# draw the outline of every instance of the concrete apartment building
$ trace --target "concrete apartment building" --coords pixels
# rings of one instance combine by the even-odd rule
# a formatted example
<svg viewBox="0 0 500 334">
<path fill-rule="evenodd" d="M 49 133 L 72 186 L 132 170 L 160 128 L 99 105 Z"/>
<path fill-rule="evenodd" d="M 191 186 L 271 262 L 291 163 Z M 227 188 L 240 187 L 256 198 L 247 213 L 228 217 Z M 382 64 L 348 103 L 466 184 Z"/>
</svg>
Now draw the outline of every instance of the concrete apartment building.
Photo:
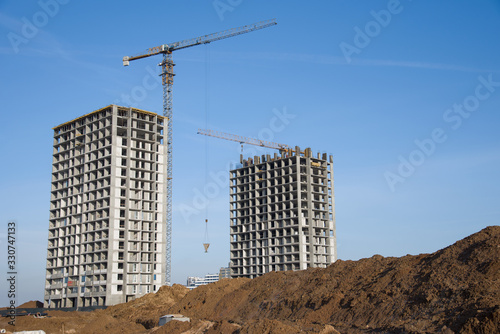
<svg viewBox="0 0 500 334">
<path fill-rule="evenodd" d="M 165 280 L 166 262 L 166 231 L 165 224 L 166 198 L 167 146 L 164 142 L 167 126 L 165 117 L 147 111 L 111 105 L 55 127 L 54 133 L 53 163 L 44 306 L 53 308 L 72 307 L 107 306 L 128 301 L 147 293 L 157 291 Z"/>
<path fill-rule="evenodd" d="M 282 151 L 281 156 L 275 153 L 273 158 L 269 155 L 241 160 L 243 166 L 230 171 L 230 269 L 232 278 L 243 277 L 253 278 L 271 271 L 302 270 L 311 267 L 325 267 L 336 261 L 336 243 L 333 186 L 333 158 L 325 154 L 314 156 L 309 148 L 302 152 L 297 146 L 294 150 Z"/>
</svg>

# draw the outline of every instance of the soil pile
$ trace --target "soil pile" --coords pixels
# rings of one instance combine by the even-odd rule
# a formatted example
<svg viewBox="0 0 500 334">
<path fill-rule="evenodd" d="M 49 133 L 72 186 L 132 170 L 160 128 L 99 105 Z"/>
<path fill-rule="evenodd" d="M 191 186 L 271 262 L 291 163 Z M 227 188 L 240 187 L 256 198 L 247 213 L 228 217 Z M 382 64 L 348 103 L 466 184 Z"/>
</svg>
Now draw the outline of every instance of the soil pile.
<svg viewBox="0 0 500 334">
<path fill-rule="evenodd" d="M 379 255 L 357 261 L 338 261 L 327 268 L 292 272 L 273 272 L 255 279 L 225 279 L 215 283 L 199 287 L 189 292 L 184 286 L 163 287 L 155 294 L 151 294 L 127 303 L 88 313 L 50 311 L 51 318 L 39 319 L 21 317 L 16 320 L 16 330 L 44 329 L 48 333 L 61 333 L 61 327 L 65 325 L 66 333 L 276 333 L 383 333 L 500 333 L 500 225 L 487 228 L 435 253 L 397 258 L 385 258 Z M 155 327 L 159 317 L 170 313 L 179 313 L 191 318 L 191 323 L 173 321 L 161 327 Z M 1 319 L 0 328 L 15 329 L 6 325 L 7 320 Z"/>
<path fill-rule="evenodd" d="M 43 303 L 39 301 L 29 301 L 19 306 L 18 308 L 43 308 Z"/>
<path fill-rule="evenodd" d="M 36 318 L 32 316 L 20 316 L 16 318 L 16 326 L 11 326 L 6 323 L 11 319 L 5 318 L 0 319 L 0 329 L 4 328 L 10 331 L 29 330 L 38 330 L 43 329 L 47 334 L 52 333 L 64 333 L 69 334 L 73 333 L 96 334 L 107 333 L 111 334 L 134 333 L 147 333 L 147 328 L 152 328 L 157 325 L 159 317 L 168 313 L 165 310 L 173 305 L 186 295 L 189 290 L 184 286 L 175 284 L 171 287 L 161 287 L 157 293 L 148 294 L 142 297 L 127 303 L 116 305 L 103 310 L 98 310 L 91 312 L 78 312 L 48 311 L 48 317 L 40 318 Z M 32 301 L 20 306 L 31 305 Z"/>
<path fill-rule="evenodd" d="M 500 326 L 500 226 L 494 226 L 485 229 L 433 254 L 392 258 L 385 258 L 379 255 L 357 261 L 339 261 L 325 269 L 313 269 L 295 272 L 273 272 L 252 280 L 245 281 L 231 280 L 197 288 L 170 309 L 170 313 L 180 313 L 193 318 L 219 322 L 227 321 L 244 326 L 264 319 L 277 320 L 298 330 L 318 330 L 315 326 L 329 324 L 341 332 L 414 332 L 499 333 Z M 249 332 L 262 332 L 259 326 L 255 331 L 248 327 Z M 232 285 L 239 286 L 233 289 L 227 287 Z"/>
<path fill-rule="evenodd" d="M 8 333 L 19 331 L 27 331 L 44 330 L 47 334 L 56 333 L 58 334 L 63 333 L 67 334 L 84 333 L 88 334 L 99 333 L 108 333 L 112 334 L 129 333 L 146 333 L 144 326 L 130 322 L 123 322 L 110 316 L 104 315 L 98 312 L 75 312 L 53 311 L 48 311 L 48 317 L 38 318 L 33 315 L 18 316 L 15 320 L 15 326 L 8 325 L 9 318 L 0 318 L 0 329 L 6 329 Z"/>
<path fill-rule="evenodd" d="M 114 318 L 135 323 L 140 324 L 147 329 L 152 328 L 157 325 L 160 317 L 169 313 L 168 309 L 183 298 L 189 291 L 186 287 L 175 283 L 172 287 L 164 286 L 159 289 L 156 293 L 152 293 L 124 304 L 120 304 L 109 307 L 101 312 Z"/>
</svg>

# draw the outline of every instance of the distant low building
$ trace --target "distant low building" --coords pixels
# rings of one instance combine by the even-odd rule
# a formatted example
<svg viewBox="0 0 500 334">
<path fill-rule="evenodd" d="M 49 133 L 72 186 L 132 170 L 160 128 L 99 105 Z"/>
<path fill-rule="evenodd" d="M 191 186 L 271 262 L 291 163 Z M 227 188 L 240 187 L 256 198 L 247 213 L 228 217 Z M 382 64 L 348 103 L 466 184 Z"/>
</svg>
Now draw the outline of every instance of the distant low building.
<svg viewBox="0 0 500 334">
<path fill-rule="evenodd" d="M 219 273 L 219 280 L 223 279 L 224 278 L 230 278 L 231 276 L 230 268 L 228 267 L 221 267 Z"/>
<path fill-rule="evenodd" d="M 219 274 L 208 274 L 204 276 L 206 277 L 188 277 L 186 287 L 190 289 L 191 290 L 201 285 L 208 285 L 206 284 L 217 282 L 219 279 Z"/>
</svg>

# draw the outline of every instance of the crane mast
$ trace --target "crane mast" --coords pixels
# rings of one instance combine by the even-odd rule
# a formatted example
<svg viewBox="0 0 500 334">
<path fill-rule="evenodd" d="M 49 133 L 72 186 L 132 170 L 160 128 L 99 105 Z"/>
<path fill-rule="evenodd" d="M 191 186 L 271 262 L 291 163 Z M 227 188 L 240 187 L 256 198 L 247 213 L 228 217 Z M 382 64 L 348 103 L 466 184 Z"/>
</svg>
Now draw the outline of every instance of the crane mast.
<svg viewBox="0 0 500 334">
<path fill-rule="evenodd" d="M 253 24 L 227 30 L 194 38 L 150 48 L 138 55 L 123 57 L 123 65 L 128 66 L 130 61 L 145 58 L 156 55 L 162 54 L 163 58 L 160 64 L 163 89 L 163 114 L 167 119 L 168 124 L 167 143 L 167 197 L 166 220 L 166 264 L 165 285 L 171 285 L 171 251 L 172 229 L 172 152 L 173 135 L 172 89 L 174 73 L 173 68 L 172 52 L 178 50 L 198 45 L 205 44 L 261 29 L 269 27 L 277 24 L 275 19 L 271 19 Z"/>
</svg>

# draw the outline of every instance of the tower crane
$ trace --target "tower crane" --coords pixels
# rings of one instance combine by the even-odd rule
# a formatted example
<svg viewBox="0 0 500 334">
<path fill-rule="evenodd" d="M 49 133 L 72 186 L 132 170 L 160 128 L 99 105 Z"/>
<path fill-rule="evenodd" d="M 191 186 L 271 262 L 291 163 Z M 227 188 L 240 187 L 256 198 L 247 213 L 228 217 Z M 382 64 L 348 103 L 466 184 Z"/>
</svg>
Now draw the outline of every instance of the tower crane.
<svg viewBox="0 0 500 334">
<path fill-rule="evenodd" d="M 227 140 L 238 142 L 241 144 L 249 144 L 257 146 L 269 148 L 276 149 L 280 151 L 290 151 L 292 148 L 285 144 L 281 144 L 253 138 L 240 136 L 238 135 L 221 132 L 209 129 L 198 129 L 197 133 L 202 135 L 214 137 Z"/>
<path fill-rule="evenodd" d="M 261 29 L 269 27 L 277 24 L 274 18 L 272 19 L 248 25 L 194 38 L 150 48 L 143 52 L 137 55 L 123 57 L 123 65 L 128 66 L 131 61 L 161 54 L 163 55 L 163 59 L 160 64 L 163 90 L 163 114 L 167 119 L 168 123 L 167 132 L 167 199 L 166 222 L 166 270 L 165 285 L 171 285 L 171 249 L 172 227 L 172 138 L 173 121 L 172 108 L 172 89 L 174 73 L 173 70 L 172 52 L 178 50 L 198 45 L 205 44 Z"/>
</svg>

